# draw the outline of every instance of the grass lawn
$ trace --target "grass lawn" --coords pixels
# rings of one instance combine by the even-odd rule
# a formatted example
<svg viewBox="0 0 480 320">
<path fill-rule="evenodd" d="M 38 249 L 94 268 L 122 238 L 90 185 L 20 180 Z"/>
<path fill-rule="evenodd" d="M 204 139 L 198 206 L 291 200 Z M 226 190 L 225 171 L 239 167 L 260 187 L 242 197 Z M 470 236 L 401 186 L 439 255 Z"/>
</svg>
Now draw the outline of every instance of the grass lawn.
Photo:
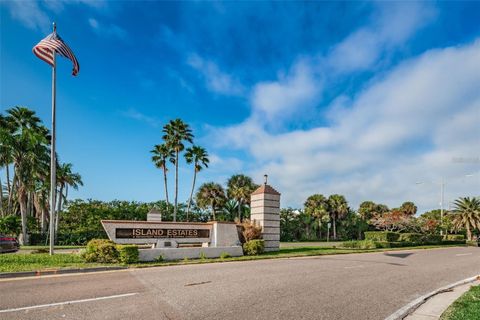
<svg viewBox="0 0 480 320">
<path fill-rule="evenodd" d="M 30 250 L 49 249 L 49 246 L 47 245 L 37 245 L 33 246 L 22 246 L 21 245 L 20 250 Z M 54 248 L 55 250 L 60 249 L 78 249 L 85 248 L 85 246 L 55 246 Z"/>
<path fill-rule="evenodd" d="M 128 265 L 131 267 L 145 267 L 205 263 L 254 260 L 311 256 L 376 252 L 405 250 L 418 249 L 429 249 L 433 248 L 450 247 L 443 244 L 443 246 L 428 246 L 379 249 L 353 249 L 313 246 L 306 246 L 302 247 L 296 246 L 288 247 L 282 246 L 278 252 L 270 252 L 255 256 L 249 256 L 209 259 L 187 259 L 178 261 L 148 262 L 139 263 Z M 114 266 L 119 264 L 96 264 L 84 262 L 78 254 L 66 253 L 61 253 L 50 256 L 47 254 L 37 254 L 20 253 L 16 254 L 0 254 L 0 272 L 37 271 L 37 270 L 67 268 L 84 268 L 100 266 Z"/>
<path fill-rule="evenodd" d="M 469 291 L 465 293 L 450 306 L 442 315 L 440 319 L 443 320 L 476 320 L 480 319 L 480 286 L 473 286 Z"/>
</svg>

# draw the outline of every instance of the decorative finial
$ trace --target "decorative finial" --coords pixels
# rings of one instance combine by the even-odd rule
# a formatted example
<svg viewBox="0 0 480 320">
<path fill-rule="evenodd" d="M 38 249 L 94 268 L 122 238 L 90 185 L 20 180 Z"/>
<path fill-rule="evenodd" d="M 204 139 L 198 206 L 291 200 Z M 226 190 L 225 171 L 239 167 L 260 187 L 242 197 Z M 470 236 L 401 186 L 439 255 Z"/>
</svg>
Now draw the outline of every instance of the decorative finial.
<svg viewBox="0 0 480 320">
<path fill-rule="evenodd" d="M 264 176 L 264 184 L 267 185 L 268 180 L 268 176 L 266 173 Z"/>
</svg>

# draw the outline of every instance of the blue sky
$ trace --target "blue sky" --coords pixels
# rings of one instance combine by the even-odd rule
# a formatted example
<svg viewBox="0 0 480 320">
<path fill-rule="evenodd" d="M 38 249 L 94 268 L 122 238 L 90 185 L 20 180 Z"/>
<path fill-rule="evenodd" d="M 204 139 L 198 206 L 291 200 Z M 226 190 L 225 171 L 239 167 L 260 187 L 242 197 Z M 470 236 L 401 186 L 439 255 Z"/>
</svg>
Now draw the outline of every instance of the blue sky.
<svg viewBox="0 0 480 320">
<path fill-rule="evenodd" d="M 62 161 L 72 162 L 86 184 L 73 196 L 106 200 L 115 199 L 150 201 L 163 197 L 161 173 L 151 164 L 149 150 L 161 140 L 161 126 L 170 119 L 180 117 L 192 126 L 198 144 L 206 147 L 211 155 L 212 167 L 200 174 L 199 183 L 211 180 L 223 183 L 232 174 L 244 172 L 260 182 L 264 173 L 268 173 L 272 184 L 282 192 L 282 206 L 298 206 L 312 193 L 343 193 L 355 208 L 361 200 L 372 200 L 396 206 L 407 200 L 415 201 L 422 210 L 438 207 L 439 195 L 438 180 L 445 176 L 447 202 L 461 195 L 479 195 L 480 184 L 480 2 L 217 2 L 119 2 L 78 0 L 49 2 L 1 1 L 0 111 L 16 105 L 24 105 L 35 110 L 47 124 L 50 120 L 50 67 L 32 54 L 31 48 L 50 32 L 52 20 L 57 22 L 58 32 L 74 51 L 81 64 L 80 76 L 72 78 L 70 62 L 63 58 L 58 67 L 58 150 Z M 191 168 L 183 164 L 180 173 L 180 199 L 186 199 L 191 181 Z"/>
</svg>

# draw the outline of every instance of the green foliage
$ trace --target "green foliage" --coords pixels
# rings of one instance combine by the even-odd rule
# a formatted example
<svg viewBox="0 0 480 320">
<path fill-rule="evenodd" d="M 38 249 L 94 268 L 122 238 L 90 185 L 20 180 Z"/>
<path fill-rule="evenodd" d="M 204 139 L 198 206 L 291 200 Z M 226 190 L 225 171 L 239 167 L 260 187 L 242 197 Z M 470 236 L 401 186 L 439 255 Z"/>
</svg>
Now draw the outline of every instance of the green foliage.
<svg viewBox="0 0 480 320">
<path fill-rule="evenodd" d="M 445 235 L 444 239 L 447 240 L 465 240 L 465 236 L 460 234 L 447 234 L 449 235 Z"/>
<path fill-rule="evenodd" d="M 51 256 L 45 253 L 39 254 L 18 254 L 0 254 L 0 272 L 9 272 L 28 271 L 39 270 L 47 268 L 78 267 L 85 267 L 87 266 L 81 257 L 76 254 L 56 254 Z"/>
<path fill-rule="evenodd" d="M 480 312 L 480 286 L 472 286 L 469 291 L 465 293 L 450 306 L 441 316 L 440 320 L 478 320 Z"/>
<path fill-rule="evenodd" d="M 21 231 L 21 220 L 19 216 L 13 215 L 8 215 L 0 219 L 0 233 L 2 234 L 9 235 L 13 235 L 17 236 Z"/>
<path fill-rule="evenodd" d="M 119 262 L 119 253 L 114 242 L 109 240 L 99 239 L 93 239 L 88 242 L 85 252 L 82 255 L 86 262 L 114 263 Z"/>
<path fill-rule="evenodd" d="M 206 260 L 207 259 L 207 255 L 203 252 L 200 252 L 199 258 L 202 260 Z"/>
<path fill-rule="evenodd" d="M 346 248 L 359 249 L 372 249 L 376 248 L 376 245 L 374 241 L 370 240 L 357 240 L 355 241 L 347 241 L 342 243 L 342 247 Z"/>
<path fill-rule="evenodd" d="M 226 259 L 231 257 L 231 256 L 230 254 L 226 252 L 222 252 L 220 255 L 220 259 Z"/>
<path fill-rule="evenodd" d="M 264 240 L 260 240 L 259 239 L 255 240 L 250 240 L 243 244 L 243 251 L 245 255 L 256 255 L 260 254 L 264 252 Z"/>
<path fill-rule="evenodd" d="M 386 231 L 368 231 L 370 232 L 365 232 L 365 240 L 368 240 L 384 242 L 391 242 L 398 241 L 399 237 L 399 233 Z"/>
<path fill-rule="evenodd" d="M 165 260 L 164 256 L 162 255 L 160 255 L 153 260 L 156 262 L 164 262 Z"/>
<path fill-rule="evenodd" d="M 434 234 L 426 234 L 428 235 L 424 235 L 423 240 L 424 243 L 427 244 L 438 244 L 442 243 L 443 237 L 442 235 Z"/>
<path fill-rule="evenodd" d="M 419 233 L 401 233 L 399 236 L 398 241 L 403 242 L 415 242 L 419 243 L 422 242 L 424 235 L 423 235 Z"/>
<path fill-rule="evenodd" d="M 117 245 L 116 248 L 118 252 L 118 257 L 120 262 L 124 264 L 126 264 L 137 263 L 139 259 L 139 251 L 138 246 L 134 245 Z"/>
</svg>

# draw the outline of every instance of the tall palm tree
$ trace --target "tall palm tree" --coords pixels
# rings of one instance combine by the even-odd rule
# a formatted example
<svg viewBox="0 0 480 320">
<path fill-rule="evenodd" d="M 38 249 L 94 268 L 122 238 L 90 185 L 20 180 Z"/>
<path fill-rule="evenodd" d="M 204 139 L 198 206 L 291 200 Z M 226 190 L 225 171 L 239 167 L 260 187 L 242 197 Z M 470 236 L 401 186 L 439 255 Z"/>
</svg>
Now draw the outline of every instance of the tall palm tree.
<svg viewBox="0 0 480 320">
<path fill-rule="evenodd" d="M 195 145 L 186 149 L 185 158 L 188 165 L 193 163 L 194 167 L 194 172 L 193 176 L 192 187 L 189 199 L 187 208 L 186 217 L 188 222 L 189 217 L 189 213 L 192 201 L 193 194 L 195 186 L 197 173 L 201 171 L 204 167 L 208 169 L 209 160 L 207 151 L 203 148 Z"/>
<path fill-rule="evenodd" d="M 167 206 L 167 211 L 170 204 L 168 195 L 167 172 L 168 170 L 167 165 L 167 161 L 173 158 L 174 154 L 173 149 L 169 148 L 168 144 L 159 144 L 154 146 L 154 149 L 150 151 L 153 155 L 152 160 L 157 168 L 162 169 L 164 177 L 164 184 L 165 194 Z"/>
<path fill-rule="evenodd" d="M 66 201 L 68 193 L 68 186 L 73 187 L 76 191 L 79 186 L 83 186 L 83 182 L 80 174 L 72 172 L 72 163 L 65 163 L 57 166 L 57 184 L 59 189 L 58 192 L 57 212 L 55 216 L 55 230 L 58 231 L 59 216 L 63 205 Z M 55 158 L 58 159 L 58 157 Z"/>
<path fill-rule="evenodd" d="M 13 196 L 13 191 L 11 187 L 10 180 L 10 166 L 13 162 L 12 157 L 12 148 L 11 141 L 14 128 L 13 128 L 11 123 L 7 119 L 6 117 L 0 114 L 0 167 L 5 167 L 6 176 L 6 180 L 7 198 L 10 205 L 5 210 L 3 200 L 3 188 L 2 191 L 2 201 L 1 208 L 3 214 L 10 214 L 11 200 Z"/>
<path fill-rule="evenodd" d="M 45 168 L 49 160 L 48 135 L 48 130 L 42 125 L 40 120 L 33 111 L 23 107 L 15 107 L 8 110 L 6 119 L 12 128 L 11 135 L 7 135 L 5 143 L 11 146 L 12 155 L 11 156 L 15 171 L 14 180 L 13 182 L 17 184 L 16 194 L 20 209 L 22 224 L 22 231 L 21 244 L 28 243 L 27 234 L 27 207 L 28 195 L 34 188 L 34 184 L 40 168 Z"/>
<path fill-rule="evenodd" d="M 216 220 L 216 211 L 223 205 L 226 200 L 225 192 L 223 188 L 220 184 L 212 182 L 208 182 L 210 183 L 205 183 L 201 185 L 197 192 L 196 197 L 196 202 L 199 207 L 203 209 L 211 208 L 213 220 Z"/>
<path fill-rule="evenodd" d="M 400 210 L 401 211 L 407 215 L 412 217 L 413 216 L 415 215 L 417 211 L 417 206 L 412 202 L 409 201 L 405 202 L 401 205 Z"/>
<path fill-rule="evenodd" d="M 306 214 L 318 220 L 318 224 L 319 234 L 321 240 L 321 231 L 322 223 L 327 219 L 328 215 L 328 202 L 326 198 L 321 194 L 315 194 L 308 197 L 304 204 Z"/>
<path fill-rule="evenodd" d="M 329 213 L 331 217 L 333 224 L 333 238 L 337 240 L 336 229 L 336 223 L 338 219 L 341 219 L 345 217 L 349 211 L 348 204 L 344 196 L 336 194 L 329 196 L 328 201 Z"/>
<path fill-rule="evenodd" d="M 180 152 L 184 150 L 185 147 L 184 144 L 185 141 L 193 143 L 193 135 L 189 125 L 184 122 L 180 119 L 175 119 L 166 124 L 163 129 L 164 134 L 163 138 L 167 145 L 174 150 L 174 158 L 170 160 L 175 164 L 175 189 L 174 208 L 173 221 L 177 221 L 176 220 L 178 205 L 178 178 L 179 156 Z"/>
<path fill-rule="evenodd" d="M 472 239 L 472 231 L 475 229 L 480 229 L 480 199 L 472 197 L 466 197 L 455 200 L 452 221 L 454 230 L 459 230 L 465 228 L 467 232 L 467 238 L 470 242 Z"/>
<path fill-rule="evenodd" d="M 250 197 L 252 193 L 258 186 L 253 181 L 250 177 L 242 174 L 238 174 L 230 177 L 227 183 L 227 194 L 229 198 L 235 199 L 238 203 L 238 218 L 241 222 L 242 218 L 242 210 L 244 205 L 250 203 Z"/>
</svg>

